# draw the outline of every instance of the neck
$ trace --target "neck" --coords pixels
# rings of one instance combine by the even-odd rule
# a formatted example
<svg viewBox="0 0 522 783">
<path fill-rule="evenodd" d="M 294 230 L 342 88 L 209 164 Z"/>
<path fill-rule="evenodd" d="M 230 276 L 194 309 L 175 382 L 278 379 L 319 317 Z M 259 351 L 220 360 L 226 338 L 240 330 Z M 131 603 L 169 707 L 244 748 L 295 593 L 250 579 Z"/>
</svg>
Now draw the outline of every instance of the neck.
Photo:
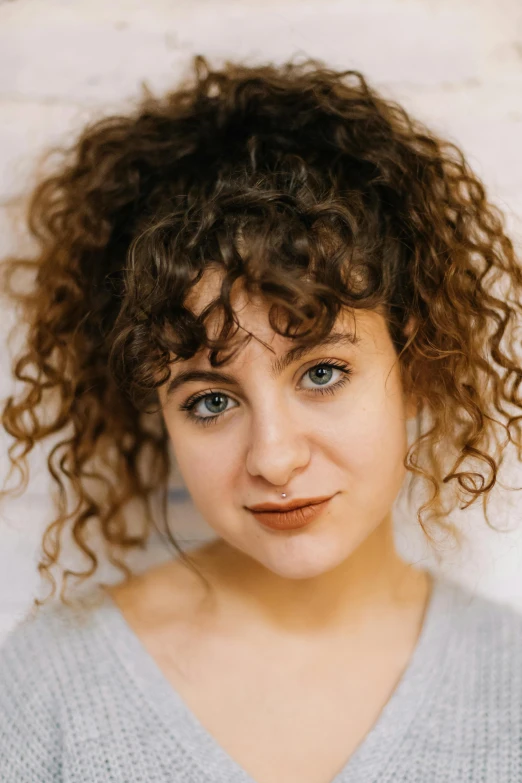
<svg viewBox="0 0 522 783">
<path fill-rule="evenodd" d="M 322 636 L 344 631 L 347 626 L 360 627 L 374 617 L 376 608 L 384 610 L 413 603 L 426 602 L 430 581 L 427 572 L 417 570 L 400 559 L 395 549 L 391 514 L 376 529 L 349 558 L 330 571 L 308 579 L 288 579 L 275 574 L 256 561 L 221 540 L 216 541 L 190 554 L 198 567 L 202 569 L 212 588 L 212 614 L 220 619 L 239 621 L 243 629 L 263 626 L 266 631 L 297 636 L 316 634 Z"/>
</svg>

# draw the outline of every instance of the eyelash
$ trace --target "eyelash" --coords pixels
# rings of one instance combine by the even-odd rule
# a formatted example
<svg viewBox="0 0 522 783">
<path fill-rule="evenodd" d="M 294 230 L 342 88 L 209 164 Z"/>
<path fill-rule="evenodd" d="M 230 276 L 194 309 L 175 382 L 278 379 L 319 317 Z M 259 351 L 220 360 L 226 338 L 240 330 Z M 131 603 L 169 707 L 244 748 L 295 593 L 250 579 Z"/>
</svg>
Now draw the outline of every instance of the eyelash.
<svg viewBox="0 0 522 783">
<path fill-rule="evenodd" d="M 189 419 L 203 426 L 207 426 L 219 420 L 228 411 L 226 410 L 214 415 L 202 417 L 194 414 L 193 412 L 198 403 L 202 400 L 214 394 L 223 394 L 220 392 L 211 390 L 202 393 L 198 393 L 179 406 L 180 410 L 184 411 Z M 330 386 L 326 387 L 318 387 L 314 389 L 305 389 L 313 394 L 317 393 L 322 394 L 334 394 L 337 390 L 345 385 L 350 381 L 349 377 L 352 373 L 351 368 L 347 365 L 334 360 L 325 360 L 309 368 L 304 375 L 321 367 L 327 366 L 341 371 L 344 375 L 339 380 Z M 225 394 L 222 396 L 230 396 Z"/>
</svg>

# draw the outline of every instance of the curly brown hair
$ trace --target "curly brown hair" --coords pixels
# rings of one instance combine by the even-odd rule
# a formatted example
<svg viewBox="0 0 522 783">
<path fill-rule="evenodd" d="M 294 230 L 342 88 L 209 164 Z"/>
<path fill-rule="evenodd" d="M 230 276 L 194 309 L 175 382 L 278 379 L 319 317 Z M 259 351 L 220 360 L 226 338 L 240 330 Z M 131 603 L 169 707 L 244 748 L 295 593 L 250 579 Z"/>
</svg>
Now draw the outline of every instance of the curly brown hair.
<svg viewBox="0 0 522 783">
<path fill-rule="evenodd" d="M 433 492 L 417 512 L 418 522 L 429 537 L 426 515 L 459 538 L 442 503 L 441 488 L 452 481 L 464 509 L 482 496 L 484 511 L 508 442 L 515 443 L 521 460 L 519 387 L 522 375 L 511 341 L 501 345 L 521 308 L 522 275 L 500 211 L 487 200 L 484 187 L 456 145 L 437 137 L 394 102 L 381 97 L 357 70 L 335 71 L 317 59 L 251 66 L 229 62 L 214 71 L 203 56 L 195 56 L 190 77 L 160 99 L 146 91 L 130 113 L 93 120 L 31 194 L 26 221 L 38 251 L 4 259 L 5 281 L 9 294 L 21 307 L 28 338 L 13 366 L 14 377 L 25 385 L 17 398 L 7 398 L 1 422 L 14 441 L 9 449 L 10 470 L 19 469 L 21 490 L 27 487 L 26 457 L 38 441 L 60 436 L 46 459 L 56 487 L 57 516 L 44 533 L 39 570 L 56 586 L 51 571 L 60 558 L 60 543 L 67 529 L 92 564 L 84 572 L 65 571 L 61 600 L 68 576 L 86 580 L 98 567 L 98 555 L 87 539 L 94 529 L 101 533 L 110 560 L 129 576 L 125 553 L 144 546 L 154 520 L 149 499 L 159 491 L 166 520 L 168 481 L 171 466 L 168 436 L 158 404 L 157 387 L 168 379 L 172 360 L 188 358 L 205 348 L 214 367 L 231 358 L 225 349 L 239 328 L 229 297 L 236 279 L 270 303 L 270 325 L 281 335 L 306 342 L 317 342 L 331 330 L 341 308 L 382 310 L 398 355 L 402 380 L 421 403 L 415 440 L 403 461 L 412 478 L 424 478 Z M 222 271 L 221 293 L 198 316 L 186 307 L 186 296 L 211 263 Z M 132 500 L 143 502 L 143 533 L 131 536 L 124 511 Z M 12 287 L 13 273 L 26 269 L 34 273 L 30 289 L 20 292 Z M 209 317 L 221 316 L 221 333 L 211 340 L 207 328 Z M 94 478 L 106 492 L 102 499 L 88 486 Z M 429 426 L 421 433 L 421 414 L 429 415 Z M 495 424 L 507 434 L 503 444 L 497 436 Z M 168 532 L 178 554 L 191 563 Z M 48 395 L 58 403 L 51 414 Z M 67 493 L 76 501 L 68 511 Z M 405 324 L 415 324 L 405 337 Z"/>
</svg>

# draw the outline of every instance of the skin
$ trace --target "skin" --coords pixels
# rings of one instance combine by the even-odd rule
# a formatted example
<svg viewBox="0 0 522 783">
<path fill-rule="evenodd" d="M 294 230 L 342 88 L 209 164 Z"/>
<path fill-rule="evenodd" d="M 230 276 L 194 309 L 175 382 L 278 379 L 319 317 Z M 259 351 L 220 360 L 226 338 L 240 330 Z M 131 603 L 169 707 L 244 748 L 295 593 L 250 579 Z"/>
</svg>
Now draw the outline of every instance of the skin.
<svg viewBox="0 0 522 783">
<path fill-rule="evenodd" d="M 394 548 L 391 508 L 405 476 L 406 420 L 417 413 L 415 403 L 402 392 L 396 355 L 381 313 L 357 312 L 355 326 L 360 343 L 318 347 L 277 374 L 270 367 L 294 344 L 270 330 L 265 304 L 236 290 L 233 305 L 240 324 L 268 345 L 252 340 L 221 370 L 233 375 L 233 383 L 190 381 L 167 396 L 168 381 L 159 390 L 163 414 L 181 474 L 197 508 L 217 535 L 215 540 L 189 553 L 192 560 L 211 586 L 210 594 L 178 557 L 110 590 L 128 622 L 179 695 L 215 741 L 253 780 L 264 783 L 280 780 L 319 783 L 333 780 L 376 722 L 406 668 L 417 643 L 431 586 L 431 576 L 402 561 Z M 263 528 L 245 507 L 267 501 L 280 502 L 283 490 L 290 499 L 336 494 L 325 513 L 310 525 L 294 531 L 274 531 Z M 207 427 L 189 418 L 182 406 L 197 393 L 220 392 L 224 416 Z M 308 372 L 326 360 L 351 367 L 350 381 L 329 394 L 314 393 L 320 374 Z M 197 285 L 188 304 L 197 312 L 213 297 L 220 282 L 217 273 L 208 273 Z M 212 369 L 205 354 L 173 365 L 173 378 L 185 370 Z M 344 334 L 354 329 L 354 320 L 345 312 L 334 328 Z M 327 371 L 326 385 L 332 386 L 344 375 L 340 370 Z M 203 401 L 198 402 L 197 414 L 210 414 Z"/>
<path fill-rule="evenodd" d="M 415 401 L 403 393 L 396 354 L 383 316 L 376 312 L 342 313 L 334 330 L 345 333 L 354 331 L 361 342 L 316 348 L 277 374 L 271 371 L 272 363 L 295 343 L 273 332 L 268 322 L 266 304 L 236 286 L 232 303 L 241 326 L 256 336 L 221 370 L 234 377 L 234 383 L 190 381 L 167 396 L 167 382 L 158 390 L 163 413 L 181 475 L 197 509 L 217 535 L 217 540 L 190 553 L 212 585 L 212 601 L 201 604 L 199 622 L 220 626 L 236 624 L 244 635 L 262 630 L 265 639 L 327 640 L 343 633 L 347 626 L 364 630 L 381 611 L 407 607 L 408 633 L 418 626 L 429 593 L 429 575 L 402 561 L 395 550 L 392 528 L 392 506 L 406 475 L 403 460 L 407 446 L 406 421 L 417 413 Z M 275 532 L 262 527 L 245 507 L 262 502 L 280 502 L 284 491 L 288 500 L 334 494 L 325 513 L 311 525 L 294 531 Z M 210 269 L 190 294 L 188 305 L 198 313 L 217 292 L 220 282 L 219 272 Z M 201 398 L 193 413 L 205 419 L 226 406 L 224 413 L 207 427 L 191 418 L 180 407 L 204 391 L 208 393 L 207 404 Z M 160 571 L 154 594 L 172 595 L 176 565 Z M 187 369 L 212 369 L 204 353 L 172 366 L 172 378 Z M 349 367 L 351 375 L 320 365 L 326 361 Z M 344 384 L 323 395 L 315 390 L 333 386 L 344 379 Z M 221 407 L 210 399 L 218 391 Z"/>
</svg>

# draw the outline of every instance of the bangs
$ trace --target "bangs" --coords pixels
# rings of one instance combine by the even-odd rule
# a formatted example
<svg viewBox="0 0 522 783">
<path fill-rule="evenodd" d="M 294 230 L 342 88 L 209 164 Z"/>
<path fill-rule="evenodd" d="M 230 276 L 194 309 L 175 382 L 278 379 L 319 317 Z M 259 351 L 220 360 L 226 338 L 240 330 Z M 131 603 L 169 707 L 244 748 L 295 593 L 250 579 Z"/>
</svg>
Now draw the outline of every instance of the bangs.
<svg viewBox="0 0 522 783">
<path fill-rule="evenodd" d="M 388 253 L 388 269 L 393 255 L 389 242 L 381 241 L 359 198 L 324 197 L 315 201 L 308 190 L 306 202 L 297 194 L 285 193 L 257 182 L 255 189 L 220 192 L 198 212 L 197 225 L 193 212 L 172 213 L 144 230 L 132 245 L 123 311 L 141 333 L 143 355 L 157 358 L 159 368 L 167 358 L 188 359 L 204 349 L 209 349 L 211 363 L 217 366 L 228 361 L 251 335 L 241 333 L 232 299 L 238 289 L 267 304 L 270 327 L 281 336 L 309 344 L 319 342 L 330 333 L 342 309 L 381 309 L 390 298 L 389 282 L 394 274 L 383 275 L 383 253 Z M 213 285 L 205 287 L 213 272 Z"/>
</svg>

